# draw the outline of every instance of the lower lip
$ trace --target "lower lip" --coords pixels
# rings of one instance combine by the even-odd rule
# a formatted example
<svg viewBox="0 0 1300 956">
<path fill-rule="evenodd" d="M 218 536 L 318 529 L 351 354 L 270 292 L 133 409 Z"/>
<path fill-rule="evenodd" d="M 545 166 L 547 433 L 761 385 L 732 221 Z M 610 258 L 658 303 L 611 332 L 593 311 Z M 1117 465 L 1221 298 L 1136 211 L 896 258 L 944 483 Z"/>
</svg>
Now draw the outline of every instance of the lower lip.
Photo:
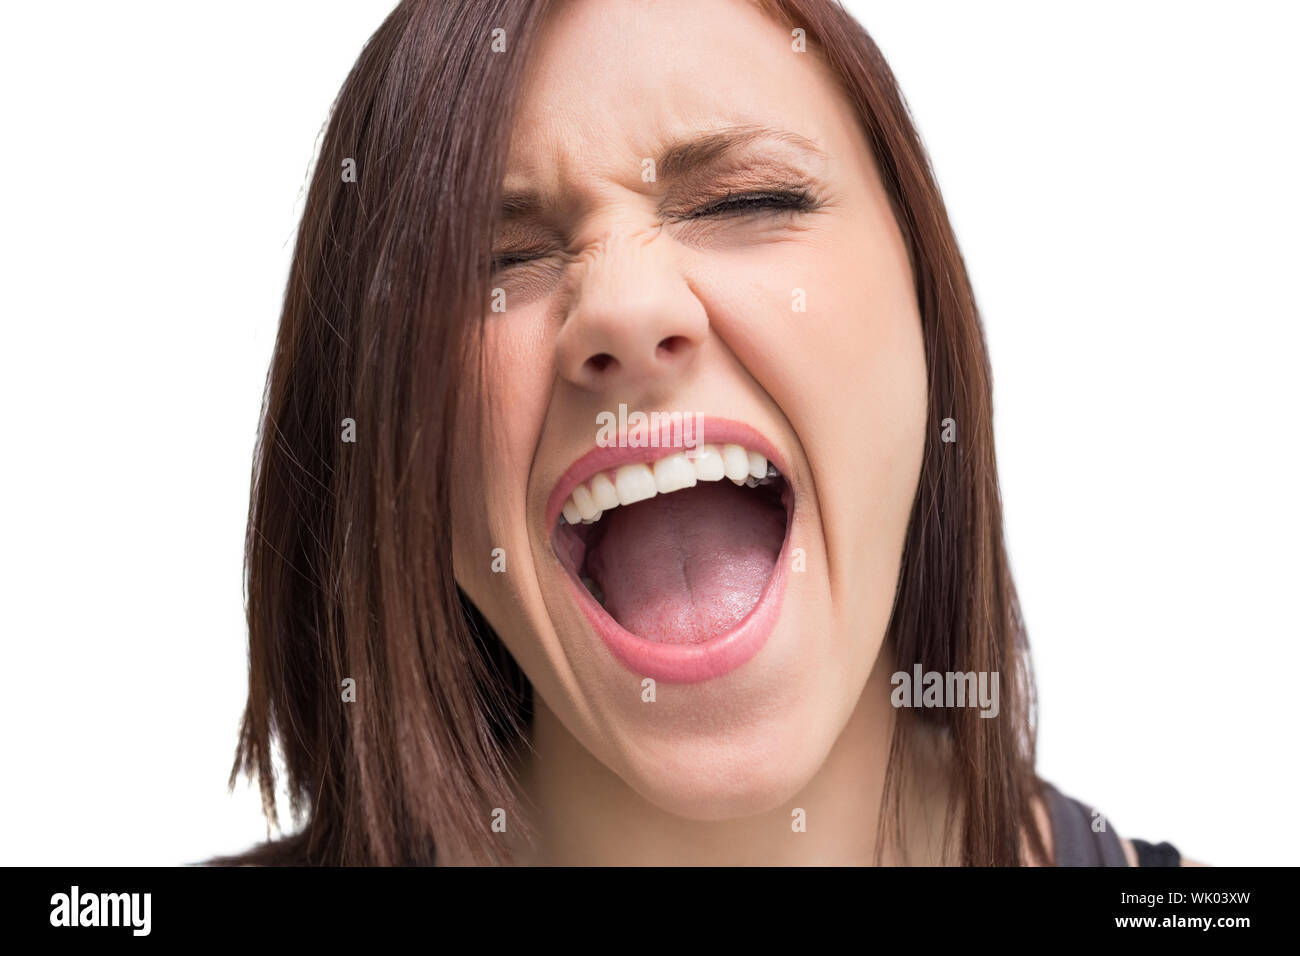
<svg viewBox="0 0 1300 956">
<path fill-rule="evenodd" d="M 794 503 L 792 490 L 786 486 L 787 525 L 785 538 L 772 573 L 757 603 L 735 628 L 720 636 L 697 644 L 665 644 L 644 639 L 624 629 L 567 570 L 563 572 L 576 599 L 593 628 L 613 654 L 629 669 L 640 676 L 671 683 L 696 683 L 724 675 L 740 667 L 758 653 L 770 636 L 779 618 L 787 581 L 788 554 L 793 527 Z"/>
</svg>

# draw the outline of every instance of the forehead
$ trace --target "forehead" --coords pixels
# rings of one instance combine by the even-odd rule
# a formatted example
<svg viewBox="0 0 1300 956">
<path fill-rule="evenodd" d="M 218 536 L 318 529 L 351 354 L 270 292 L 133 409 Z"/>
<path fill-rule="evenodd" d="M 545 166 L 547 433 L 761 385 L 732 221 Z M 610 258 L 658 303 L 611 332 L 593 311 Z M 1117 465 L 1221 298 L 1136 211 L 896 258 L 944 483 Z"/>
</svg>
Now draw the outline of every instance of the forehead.
<svg viewBox="0 0 1300 956">
<path fill-rule="evenodd" d="M 514 121 L 506 178 L 541 185 L 594 175 L 622 181 L 640 180 L 643 159 L 659 156 L 666 147 L 712 129 L 758 127 L 794 134 L 830 151 L 843 142 L 843 125 L 853 117 L 833 78 L 812 52 L 795 52 L 791 31 L 748 0 L 569 0 L 556 5 L 533 50 Z"/>
</svg>

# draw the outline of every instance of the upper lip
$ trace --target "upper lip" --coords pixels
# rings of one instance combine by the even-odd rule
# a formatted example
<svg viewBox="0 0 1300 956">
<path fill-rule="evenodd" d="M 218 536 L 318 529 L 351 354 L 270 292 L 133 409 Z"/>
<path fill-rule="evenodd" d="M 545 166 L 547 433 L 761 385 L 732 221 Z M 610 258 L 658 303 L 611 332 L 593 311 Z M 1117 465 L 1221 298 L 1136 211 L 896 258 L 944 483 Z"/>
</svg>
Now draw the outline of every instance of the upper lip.
<svg viewBox="0 0 1300 956">
<path fill-rule="evenodd" d="M 654 462 L 673 452 L 695 447 L 694 435 L 689 445 L 683 435 L 673 435 L 668 443 L 661 439 L 656 447 L 593 447 L 572 463 L 556 484 L 549 498 L 545 513 L 545 526 L 548 533 L 554 531 L 565 501 L 577 486 L 600 472 L 614 469 L 625 464 Z M 698 420 L 704 444 L 720 445 L 733 443 L 762 454 L 790 481 L 790 473 L 784 457 L 770 440 L 750 424 L 730 419 L 704 416 Z"/>
</svg>

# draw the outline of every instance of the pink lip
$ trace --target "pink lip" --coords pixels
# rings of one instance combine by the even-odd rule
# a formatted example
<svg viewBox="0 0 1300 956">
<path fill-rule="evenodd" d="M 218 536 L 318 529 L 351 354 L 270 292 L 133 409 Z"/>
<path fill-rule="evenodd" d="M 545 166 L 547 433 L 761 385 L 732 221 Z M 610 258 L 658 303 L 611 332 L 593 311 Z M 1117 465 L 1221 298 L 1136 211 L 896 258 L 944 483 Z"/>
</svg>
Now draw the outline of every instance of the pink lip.
<svg viewBox="0 0 1300 956">
<path fill-rule="evenodd" d="M 787 516 L 786 535 L 774 569 L 757 604 L 735 628 L 721 636 L 699 644 L 664 644 L 641 638 L 620 626 L 566 568 L 564 572 L 575 600 L 607 647 L 629 670 L 641 676 L 669 682 L 694 683 L 717 677 L 739 668 L 763 647 L 776 625 L 784 598 L 795 503 L 790 473 L 774 446 L 751 426 L 730 420 L 705 418 L 702 426 L 707 443 L 718 445 L 733 443 L 765 455 L 786 478 L 785 501 Z M 656 448 L 596 448 L 581 457 L 565 473 L 552 493 L 546 512 L 548 533 L 554 533 L 563 504 L 576 485 L 598 473 L 629 463 L 656 461 L 684 444 L 661 444 Z"/>
</svg>

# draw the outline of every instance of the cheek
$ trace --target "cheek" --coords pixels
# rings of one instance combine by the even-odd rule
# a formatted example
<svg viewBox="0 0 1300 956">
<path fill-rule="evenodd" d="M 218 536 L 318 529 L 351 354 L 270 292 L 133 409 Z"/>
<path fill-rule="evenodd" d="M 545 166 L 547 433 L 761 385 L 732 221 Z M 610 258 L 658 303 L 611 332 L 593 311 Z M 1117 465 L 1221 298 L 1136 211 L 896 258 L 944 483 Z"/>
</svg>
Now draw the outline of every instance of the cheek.
<svg viewBox="0 0 1300 956">
<path fill-rule="evenodd" d="M 811 468 L 834 593 L 862 604 L 850 613 L 876 621 L 891 598 L 922 459 L 927 418 L 927 380 L 923 338 L 909 261 L 884 195 L 855 197 L 850 208 L 838 209 L 805 238 L 781 244 L 779 256 L 765 253 L 728 263 L 729 277 L 717 276 L 718 316 L 725 340 L 790 423 Z"/>
<path fill-rule="evenodd" d="M 904 479 L 923 448 L 927 395 L 924 347 L 908 257 L 883 195 L 877 201 L 855 197 L 852 207 L 838 210 L 805 237 L 718 260 L 706 284 L 712 315 L 724 340 L 793 426 L 820 484 L 902 472 Z"/>
<path fill-rule="evenodd" d="M 891 215 L 877 207 L 835 245 L 827 260 L 828 301 L 817 312 L 812 336 L 818 343 L 817 362 L 827 372 L 812 383 L 829 414 L 822 412 L 818 453 L 825 463 L 825 497 L 841 527 L 860 532 L 840 537 L 841 556 L 852 555 L 853 561 L 840 562 L 891 588 L 920 472 L 927 417 L 927 377 L 921 324 L 908 257 Z"/>
<path fill-rule="evenodd" d="M 528 544 L 527 485 L 533 453 L 546 408 L 549 381 L 535 337 L 536 325 L 508 313 L 489 316 L 483 337 L 482 381 L 462 394 L 452 472 L 453 556 L 457 581 L 494 625 L 504 628 L 518 601 L 515 585 L 531 574 L 532 558 Z"/>
<path fill-rule="evenodd" d="M 833 521 L 827 522 L 837 589 L 841 594 L 856 593 L 854 616 L 884 623 L 896 584 L 902 549 L 919 479 L 927 424 L 927 378 L 922 329 L 907 256 L 891 219 L 838 246 L 841 251 L 831 260 L 839 293 L 819 322 L 820 359 L 837 389 L 822 388 L 820 398 L 835 412 L 824 425 L 825 440 L 817 450 L 826 463 L 823 500 Z"/>
<path fill-rule="evenodd" d="M 927 400 L 927 380 L 921 323 L 906 252 L 890 220 L 838 244 L 836 254 L 829 259 L 829 286 L 833 289 L 826 307 L 818 314 L 815 335 L 820 344 L 817 360 L 828 370 L 827 381 L 836 383 L 834 396 L 827 390 L 823 397 L 835 411 L 834 430 L 842 441 L 842 466 L 852 473 L 891 485 L 902 479 L 909 504 L 923 447 Z"/>
</svg>

